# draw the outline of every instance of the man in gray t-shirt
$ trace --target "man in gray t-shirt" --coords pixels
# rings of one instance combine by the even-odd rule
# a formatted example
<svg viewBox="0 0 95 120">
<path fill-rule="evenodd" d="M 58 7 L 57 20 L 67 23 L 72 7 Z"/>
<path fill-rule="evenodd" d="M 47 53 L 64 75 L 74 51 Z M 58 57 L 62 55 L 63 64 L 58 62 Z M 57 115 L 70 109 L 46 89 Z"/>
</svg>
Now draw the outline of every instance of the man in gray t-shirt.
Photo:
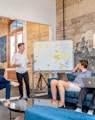
<svg viewBox="0 0 95 120">
<path fill-rule="evenodd" d="M 72 82 L 80 84 L 82 89 L 84 86 L 82 79 L 82 77 L 90 77 L 91 76 L 91 72 L 87 70 L 83 72 L 77 72 L 77 75 L 74 81 Z M 76 74 L 74 73 L 73 73 L 74 75 Z"/>
</svg>

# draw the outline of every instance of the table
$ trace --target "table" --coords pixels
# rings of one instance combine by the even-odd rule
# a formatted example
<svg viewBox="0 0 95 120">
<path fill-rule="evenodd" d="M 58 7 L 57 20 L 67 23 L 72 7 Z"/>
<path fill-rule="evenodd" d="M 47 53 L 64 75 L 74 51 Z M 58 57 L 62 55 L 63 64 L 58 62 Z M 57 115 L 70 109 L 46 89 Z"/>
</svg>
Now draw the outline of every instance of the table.
<svg viewBox="0 0 95 120">
<path fill-rule="evenodd" d="M 10 111 L 10 120 L 14 119 L 16 118 L 12 118 L 12 116 L 11 112 L 13 111 L 14 112 L 23 113 L 24 115 L 26 108 L 27 108 L 31 106 L 32 106 L 33 102 L 33 99 L 31 99 L 27 101 L 23 99 L 21 100 L 15 101 L 11 103 L 8 107 L 8 108 Z M 22 105 L 24 106 L 21 106 Z"/>
<path fill-rule="evenodd" d="M 8 106 L 8 108 L 10 110 L 10 120 L 14 119 L 14 118 L 12 118 L 12 114 L 11 113 L 13 111 L 13 112 L 23 113 L 24 115 L 26 108 L 31 107 L 34 104 L 34 105 L 51 106 L 51 107 L 55 107 L 55 108 L 59 106 L 55 106 L 51 104 L 51 99 L 32 98 L 29 100 L 27 101 L 23 99 L 22 100 L 15 101 L 11 103 L 10 106 Z M 25 105 L 25 108 L 23 107 L 21 108 L 21 107 L 19 107 L 20 104 L 17 102 L 20 101 L 22 103 L 22 105 Z M 12 103 L 15 103 L 15 106 L 11 105 Z M 25 102 L 26 101 L 26 103 Z M 25 105 L 26 104 L 26 105 Z"/>
</svg>

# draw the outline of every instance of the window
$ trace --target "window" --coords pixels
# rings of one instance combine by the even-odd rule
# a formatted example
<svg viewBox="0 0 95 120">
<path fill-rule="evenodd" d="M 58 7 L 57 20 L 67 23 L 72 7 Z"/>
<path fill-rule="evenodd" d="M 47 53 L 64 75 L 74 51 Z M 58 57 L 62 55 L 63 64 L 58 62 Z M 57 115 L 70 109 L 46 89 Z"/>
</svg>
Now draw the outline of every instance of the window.
<svg viewBox="0 0 95 120">
<path fill-rule="evenodd" d="M 16 20 L 10 24 L 10 31 L 11 33 L 14 29 L 15 30 L 19 28 L 22 28 L 23 26 L 24 21 L 18 20 Z"/>
</svg>

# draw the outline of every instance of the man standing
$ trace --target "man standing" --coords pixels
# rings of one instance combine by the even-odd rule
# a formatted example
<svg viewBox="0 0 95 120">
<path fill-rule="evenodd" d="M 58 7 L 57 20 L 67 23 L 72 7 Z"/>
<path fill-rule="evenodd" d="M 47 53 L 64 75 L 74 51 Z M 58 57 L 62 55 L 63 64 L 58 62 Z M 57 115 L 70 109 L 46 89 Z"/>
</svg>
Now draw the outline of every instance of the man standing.
<svg viewBox="0 0 95 120">
<path fill-rule="evenodd" d="M 29 83 L 29 78 L 27 70 L 27 64 L 29 64 L 27 57 L 23 54 L 25 47 L 24 48 L 24 43 L 19 43 L 18 46 L 18 51 L 13 57 L 11 63 L 12 66 L 16 67 L 16 75 L 19 83 L 19 87 L 20 99 L 23 98 L 23 91 L 22 84 L 22 80 L 23 78 L 26 86 L 27 96 L 29 98 L 30 98 L 30 94 Z"/>
</svg>

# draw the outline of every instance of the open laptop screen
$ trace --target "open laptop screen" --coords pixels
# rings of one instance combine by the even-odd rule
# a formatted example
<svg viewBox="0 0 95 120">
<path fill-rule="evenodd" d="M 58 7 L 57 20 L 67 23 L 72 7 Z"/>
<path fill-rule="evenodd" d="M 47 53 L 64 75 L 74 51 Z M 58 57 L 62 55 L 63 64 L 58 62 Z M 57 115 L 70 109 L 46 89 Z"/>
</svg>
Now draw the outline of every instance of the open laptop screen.
<svg viewBox="0 0 95 120">
<path fill-rule="evenodd" d="M 95 77 L 83 77 L 82 80 L 84 84 L 84 87 L 89 88 L 95 88 Z"/>
<path fill-rule="evenodd" d="M 57 73 L 57 75 L 60 81 L 61 80 L 68 81 L 67 78 L 67 77 L 66 73 Z"/>
</svg>

